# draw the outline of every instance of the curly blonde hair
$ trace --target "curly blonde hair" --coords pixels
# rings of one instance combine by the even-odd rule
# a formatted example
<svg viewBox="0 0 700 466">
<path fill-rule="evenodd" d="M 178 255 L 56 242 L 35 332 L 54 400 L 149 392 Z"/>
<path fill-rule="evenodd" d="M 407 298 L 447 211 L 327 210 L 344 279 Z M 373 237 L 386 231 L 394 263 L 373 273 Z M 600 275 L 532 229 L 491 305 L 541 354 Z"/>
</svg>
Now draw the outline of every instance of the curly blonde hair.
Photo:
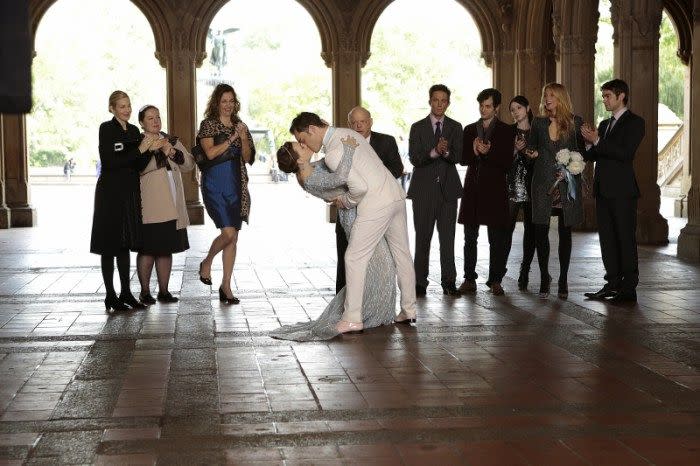
<svg viewBox="0 0 700 466">
<path fill-rule="evenodd" d="M 574 129 L 574 119 L 571 100 L 566 87 L 559 83 L 554 82 L 546 84 L 543 88 L 539 110 L 541 116 L 548 117 L 552 117 L 556 122 L 560 137 L 567 137 Z M 545 108 L 545 96 L 547 91 L 551 91 L 557 99 L 558 103 L 554 115 L 551 115 L 549 111 Z"/>
</svg>

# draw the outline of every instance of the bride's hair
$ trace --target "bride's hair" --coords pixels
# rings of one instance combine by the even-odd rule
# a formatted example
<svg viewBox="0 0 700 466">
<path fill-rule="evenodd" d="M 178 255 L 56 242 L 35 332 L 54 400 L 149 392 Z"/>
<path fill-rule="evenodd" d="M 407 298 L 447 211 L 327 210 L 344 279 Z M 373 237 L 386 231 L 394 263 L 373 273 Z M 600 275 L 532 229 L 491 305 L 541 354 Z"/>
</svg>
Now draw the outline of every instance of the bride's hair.
<svg viewBox="0 0 700 466">
<path fill-rule="evenodd" d="M 299 171 L 298 160 L 299 156 L 294 150 L 292 142 L 285 142 L 278 150 L 276 155 L 279 168 L 286 173 L 296 173 Z"/>
</svg>

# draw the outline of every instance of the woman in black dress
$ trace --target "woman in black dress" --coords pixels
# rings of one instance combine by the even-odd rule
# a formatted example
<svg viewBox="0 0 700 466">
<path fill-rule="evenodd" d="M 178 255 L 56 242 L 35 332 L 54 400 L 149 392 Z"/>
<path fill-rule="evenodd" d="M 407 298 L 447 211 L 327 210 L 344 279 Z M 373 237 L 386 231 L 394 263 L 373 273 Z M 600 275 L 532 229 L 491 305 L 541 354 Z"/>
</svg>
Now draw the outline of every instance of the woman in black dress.
<svg viewBox="0 0 700 466">
<path fill-rule="evenodd" d="M 214 257 L 221 251 L 223 262 L 223 277 L 219 292 L 220 301 L 230 304 L 236 304 L 240 301 L 231 292 L 231 282 L 237 249 L 238 234 L 244 221 L 248 221 L 250 202 L 246 164 L 253 164 L 255 157 L 255 150 L 252 137 L 247 127 L 239 118 L 240 103 L 233 88 L 229 84 L 218 84 L 209 99 L 205 113 L 205 118 L 201 123 L 197 137 L 206 156 L 207 162 L 202 165 L 201 188 L 203 200 L 207 212 L 221 232 L 213 241 L 207 255 L 201 263 L 199 269 L 200 281 L 211 286 L 211 268 Z"/>
<path fill-rule="evenodd" d="M 99 130 L 99 150 L 101 165 L 101 172 L 96 186 L 94 211 L 90 251 L 101 256 L 101 269 L 106 290 L 105 307 L 107 311 L 146 308 L 143 304 L 137 301 L 130 290 L 130 250 L 137 250 L 141 242 L 141 211 L 139 173 L 148 163 L 149 157 L 143 154 L 150 150 L 155 150 L 163 147 L 165 140 L 159 140 L 151 136 L 142 137 L 137 127 L 128 123 L 132 111 L 129 96 L 122 91 L 114 91 L 109 98 L 109 110 L 114 116 L 111 120 L 101 124 Z M 121 294 L 117 297 L 113 284 L 114 262 L 116 256 L 121 286 Z"/>
</svg>

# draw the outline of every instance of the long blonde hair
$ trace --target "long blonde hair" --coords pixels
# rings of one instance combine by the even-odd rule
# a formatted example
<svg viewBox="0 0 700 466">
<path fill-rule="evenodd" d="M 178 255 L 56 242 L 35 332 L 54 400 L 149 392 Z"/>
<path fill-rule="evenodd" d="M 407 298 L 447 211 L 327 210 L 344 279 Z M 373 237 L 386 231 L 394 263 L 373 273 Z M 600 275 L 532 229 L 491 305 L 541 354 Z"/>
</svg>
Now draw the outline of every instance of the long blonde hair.
<svg viewBox="0 0 700 466">
<path fill-rule="evenodd" d="M 574 130 L 574 117 L 572 109 L 571 99 L 565 86 L 559 83 L 553 82 L 547 84 L 543 87 L 539 110 L 541 116 L 548 117 L 552 117 L 545 107 L 545 95 L 547 91 L 551 91 L 557 99 L 558 103 L 556 108 L 556 112 L 553 118 L 556 122 L 558 129 L 560 139 L 568 137 Z"/>
</svg>

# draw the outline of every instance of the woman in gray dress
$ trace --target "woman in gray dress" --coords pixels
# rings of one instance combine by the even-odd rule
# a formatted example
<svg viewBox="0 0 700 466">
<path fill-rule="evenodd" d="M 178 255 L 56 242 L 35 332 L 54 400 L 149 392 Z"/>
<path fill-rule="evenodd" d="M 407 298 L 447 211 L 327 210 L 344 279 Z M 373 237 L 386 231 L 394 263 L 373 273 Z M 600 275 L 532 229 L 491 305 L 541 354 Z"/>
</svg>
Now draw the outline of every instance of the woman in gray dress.
<svg viewBox="0 0 700 466">
<path fill-rule="evenodd" d="M 298 181 L 304 190 L 315 196 L 330 202 L 346 191 L 347 176 L 350 170 L 354 145 L 344 143 L 344 153 L 336 172 L 330 171 L 323 160 L 310 163 L 313 151 L 298 143 L 287 142 L 277 152 L 278 166 L 287 173 L 295 173 Z M 394 321 L 396 305 L 396 272 L 394 263 L 386 240 L 382 239 L 378 244 L 368 265 L 363 298 L 363 324 L 365 329 L 389 324 Z M 269 333 L 271 337 L 285 340 L 308 341 L 327 340 L 339 335 L 335 326 L 342 318 L 346 289 L 342 288 L 329 303 L 323 312 L 316 320 L 283 326 Z M 349 236 L 356 214 L 356 208 L 339 210 L 339 220 L 347 236 Z"/>
<path fill-rule="evenodd" d="M 549 225 L 551 216 L 558 216 L 560 274 L 558 282 L 558 298 L 568 299 L 568 272 L 572 246 L 572 226 L 582 222 L 583 216 L 581 176 L 563 177 L 556 159 L 557 152 L 563 149 L 580 152 L 585 148 L 580 129 L 583 123 L 582 118 L 573 114 L 570 98 L 565 87 L 558 83 L 548 83 L 543 89 L 540 107 L 540 116 L 535 118 L 532 123 L 526 153 L 533 161 L 531 192 L 532 216 L 535 232 L 535 242 L 541 277 L 540 296 L 546 298 L 549 294 L 551 279 L 548 271 L 549 249 Z"/>
</svg>

